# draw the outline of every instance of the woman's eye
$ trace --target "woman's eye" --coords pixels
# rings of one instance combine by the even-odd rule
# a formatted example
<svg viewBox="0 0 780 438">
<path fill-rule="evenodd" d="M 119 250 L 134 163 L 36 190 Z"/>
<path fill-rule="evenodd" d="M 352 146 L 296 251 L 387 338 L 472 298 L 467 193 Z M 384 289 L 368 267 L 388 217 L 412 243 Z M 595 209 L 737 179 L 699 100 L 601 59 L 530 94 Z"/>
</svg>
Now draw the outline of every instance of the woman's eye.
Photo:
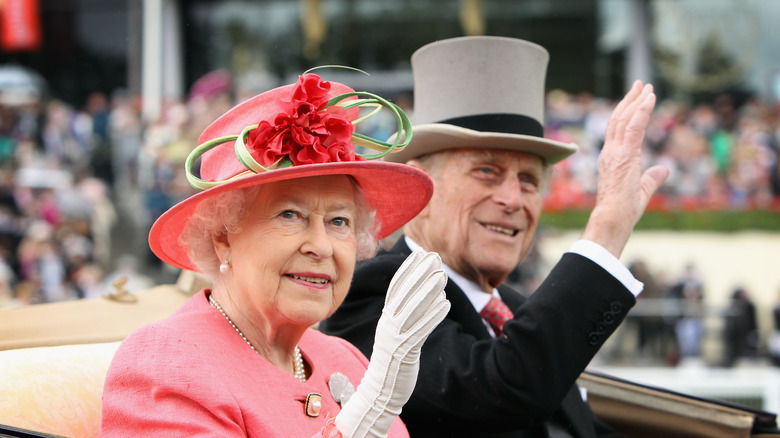
<svg viewBox="0 0 780 438">
<path fill-rule="evenodd" d="M 338 227 L 344 227 L 348 225 L 349 223 L 348 219 L 343 217 L 336 217 L 338 218 L 334 218 L 331 222 L 332 224 Z"/>
<path fill-rule="evenodd" d="M 284 210 L 280 215 L 281 217 L 289 219 L 292 219 L 296 217 L 296 215 L 295 211 L 291 210 Z"/>
</svg>

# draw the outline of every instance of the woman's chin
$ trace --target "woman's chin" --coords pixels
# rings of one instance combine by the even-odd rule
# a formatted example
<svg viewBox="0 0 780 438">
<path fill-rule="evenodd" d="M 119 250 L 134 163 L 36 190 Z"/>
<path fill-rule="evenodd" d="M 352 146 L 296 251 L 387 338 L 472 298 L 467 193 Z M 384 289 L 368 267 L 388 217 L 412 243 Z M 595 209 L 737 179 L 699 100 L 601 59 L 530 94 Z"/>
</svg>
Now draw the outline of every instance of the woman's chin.
<svg viewBox="0 0 780 438">
<path fill-rule="evenodd" d="M 311 309 L 303 310 L 297 312 L 288 314 L 288 318 L 297 324 L 303 327 L 309 327 L 318 324 L 328 316 L 332 312 L 331 309 L 317 309 L 315 310 Z"/>
</svg>

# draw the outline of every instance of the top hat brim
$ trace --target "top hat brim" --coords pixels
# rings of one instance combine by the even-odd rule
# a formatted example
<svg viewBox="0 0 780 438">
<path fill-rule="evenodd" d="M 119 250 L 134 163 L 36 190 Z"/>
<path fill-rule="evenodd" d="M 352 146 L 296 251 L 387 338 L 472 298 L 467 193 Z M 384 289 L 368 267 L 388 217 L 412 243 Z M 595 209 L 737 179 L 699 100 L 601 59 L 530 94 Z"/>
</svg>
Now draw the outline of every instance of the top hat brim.
<svg viewBox="0 0 780 438">
<path fill-rule="evenodd" d="M 459 148 L 476 148 L 510 150 L 528 153 L 540 156 L 548 166 L 554 164 L 577 152 L 578 146 L 573 143 L 565 143 L 530 135 L 478 131 L 453 125 L 441 123 L 431 123 L 413 126 L 413 138 L 409 145 L 397 152 L 389 154 L 382 159 L 386 161 L 401 163 L 435 152 Z M 394 134 L 388 142 L 394 141 Z"/>
<path fill-rule="evenodd" d="M 377 240 L 388 236 L 414 217 L 425 207 L 433 192 L 433 185 L 430 177 L 421 170 L 402 164 L 377 161 L 349 161 L 295 166 L 257 174 L 222 184 L 196 194 L 180 202 L 161 215 L 154 223 L 149 233 L 149 243 L 152 250 L 162 261 L 179 268 L 192 271 L 198 271 L 197 266 L 190 260 L 188 248 L 178 239 L 200 203 L 214 196 L 230 191 L 290 179 L 329 175 L 345 175 L 352 176 L 361 188 L 369 205 L 375 210 L 378 224 Z"/>
</svg>

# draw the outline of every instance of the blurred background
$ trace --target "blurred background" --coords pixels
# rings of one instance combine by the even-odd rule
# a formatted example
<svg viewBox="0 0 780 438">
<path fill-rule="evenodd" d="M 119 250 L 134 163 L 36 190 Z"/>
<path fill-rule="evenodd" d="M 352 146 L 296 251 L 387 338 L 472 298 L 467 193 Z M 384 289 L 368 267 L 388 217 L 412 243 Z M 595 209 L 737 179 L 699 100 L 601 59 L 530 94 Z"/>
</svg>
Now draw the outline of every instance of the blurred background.
<svg viewBox="0 0 780 438">
<path fill-rule="evenodd" d="M 780 53 L 780 2 L 759 0 L 380 0 L 225 0 L 1 0 L 0 5 L 0 308 L 102 296 L 120 276 L 127 276 L 126 290 L 135 291 L 176 280 L 178 272 L 160 263 L 147 248 L 149 226 L 168 207 L 193 193 L 183 175 L 183 163 L 203 128 L 236 102 L 287 82 L 313 66 L 336 64 L 360 68 L 371 75 L 323 69 L 323 77 L 389 98 L 413 115 L 410 55 L 421 46 L 439 39 L 468 35 L 496 35 L 523 38 L 544 46 L 551 54 L 547 79 L 546 137 L 579 143 L 582 151 L 556 166 L 534 249 L 508 281 L 528 295 L 580 233 L 594 200 L 597 158 L 610 112 L 635 78 L 654 83 L 659 99 L 647 136 L 646 164 L 664 164 L 672 175 L 653 200 L 624 253 L 623 261 L 646 286 L 637 307 L 592 363 L 592 368 L 640 382 L 780 412 Z M 359 128 L 375 138 L 389 137 L 396 123 L 376 116 Z"/>
</svg>

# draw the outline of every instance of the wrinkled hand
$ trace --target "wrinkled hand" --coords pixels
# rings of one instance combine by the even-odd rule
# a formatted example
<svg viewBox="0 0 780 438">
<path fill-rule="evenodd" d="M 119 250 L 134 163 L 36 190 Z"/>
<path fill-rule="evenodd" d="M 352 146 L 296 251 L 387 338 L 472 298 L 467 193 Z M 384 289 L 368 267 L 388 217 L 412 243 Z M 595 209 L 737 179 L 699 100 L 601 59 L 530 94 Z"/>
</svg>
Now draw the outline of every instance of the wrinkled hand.
<svg viewBox="0 0 780 438">
<path fill-rule="evenodd" d="M 656 99 L 652 85 L 635 81 L 631 89 L 614 110 L 608 123 L 605 142 L 598 161 L 598 190 L 596 204 L 591 214 L 582 237 L 599 244 L 619 258 L 634 227 L 641 217 L 651 197 L 664 181 L 670 172 L 662 166 L 653 166 L 642 172 L 641 167 L 641 149 L 645 133 Z"/>
<path fill-rule="evenodd" d="M 420 348 L 431 332 L 443 319 L 449 310 L 450 304 L 445 298 L 444 287 L 448 278 L 441 268 L 441 260 L 438 254 L 418 250 L 412 253 L 404 262 L 394 276 L 389 286 L 382 314 L 378 322 L 373 350 L 368 368 L 356 391 L 336 417 L 336 424 L 344 437 L 353 438 L 370 436 L 375 437 L 385 436 L 392 423 L 410 397 L 415 385 L 419 368 Z"/>
</svg>

